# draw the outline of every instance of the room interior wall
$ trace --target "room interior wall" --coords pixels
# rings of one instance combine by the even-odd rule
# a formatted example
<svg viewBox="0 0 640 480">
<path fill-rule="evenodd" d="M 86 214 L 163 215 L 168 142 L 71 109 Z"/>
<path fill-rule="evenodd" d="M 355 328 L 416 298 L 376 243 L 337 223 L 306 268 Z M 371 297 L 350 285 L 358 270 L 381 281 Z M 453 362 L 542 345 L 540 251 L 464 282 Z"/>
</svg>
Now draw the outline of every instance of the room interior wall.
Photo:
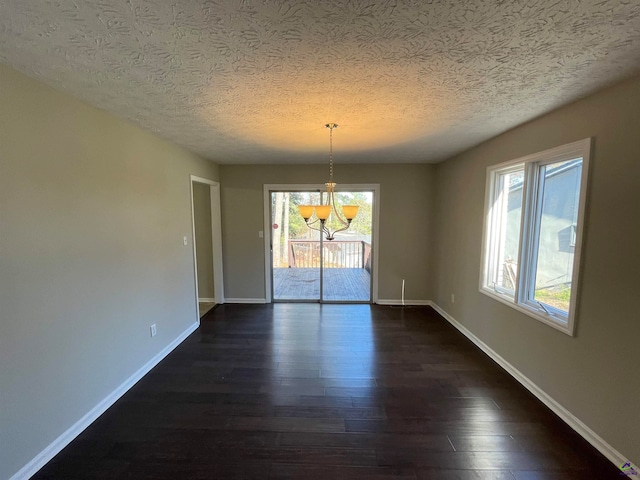
<svg viewBox="0 0 640 480">
<path fill-rule="evenodd" d="M 403 277 L 406 282 L 406 298 L 416 300 L 430 300 L 433 294 L 430 271 L 430 258 L 433 198 L 433 165 L 423 164 L 397 165 L 348 165 L 336 163 L 335 168 L 335 179 L 338 184 L 380 184 L 379 293 L 379 299 L 399 300 L 401 296 L 401 284 Z M 265 284 L 264 239 L 259 237 L 258 232 L 263 230 L 263 184 L 322 184 L 328 180 L 328 164 L 316 165 L 220 165 L 225 276 L 224 281 L 226 298 L 265 298 Z"/>
<path fill-rule="evenodd" d="M 262 184 L 323 183 L 327 175 L 327 165 L 217 166 L 130 124 L 95 109 L 0 65 L 0 338 L 0 478 L 8 478 L 192 324 L 196 316 L 189 191 L 189 173 L 221 182 L 226 296 L 264 298 L 264 248 L 257 232 L 263 228 Z M 558 110 L 500 136 L 440 165 L 335 165 L 338 183 L 377 183 L 381 184 L 380 298 L 398 299 L 402 277 L 407 280 L 407 298 L 433 300 L 637 465 L 640 461 L 640 421 L 635 400 L 640 393 L 640 377 L 635 372 L 640 325 L 632 301 L 639 287 L 640 256 L 634 254 L 640 227 L 634 219 L 640 188 L 640 135 L 640 80 L 634 79 Z M 583 253 L 583 270 L 576 338 L 569 337 L 479 293 L 478 288 L 486 166 L 590 136 L 594 138 Z M 158 324 L 158 336 L 150 338 L 149 324 Z"/>
<path fill-rule="evenodd" d="M 218 181 L 218 167 L 148 132 L 58 92 L 0 64 L 0 256 L 0 478 L 9 479 L 125 381 L 197 322 L 192 244 L 190 173 Z M 157 336 L 150 338 L 151 323 L 157 324 Z M 188 237 L 188 246 L 183 246 L 183 236 Z"/>
<path fill-rule="evenodd" d="M 637 373 L 638 359 L 637 340 L 640 336 L 640 323 L 635 298 L 640 288 L 640 256 L 637 251 L 640 228 L 637 209 L 640 204 L 640 134 L 640 79 L 636 78 L 581 100 L 523 125 L 437 166 L 434 241 L 434 281 L 437 304 L 629 460 L 640 465 L 640 417 L 637 400 L 640 396 L 640 377 Z M 486 167 L 587 137 L 593 137 L 582 259 L 582 274 L 577 307 L 577 332 L 573 338 L 480 293 L 479 287 Z M 450 301 L 450 295 L 455 293 L 455 304 Z"/>
<path fill-rule="evenodd" d="M 196 245 L 197 261 L 198 295 L 199 298 L 211 299 L 215 297 L 214 290 L 213 259 L 212 234 L 211 211 L 210 186 L 202 183 L 193 182 L 194 220 Z"/>
</svg>

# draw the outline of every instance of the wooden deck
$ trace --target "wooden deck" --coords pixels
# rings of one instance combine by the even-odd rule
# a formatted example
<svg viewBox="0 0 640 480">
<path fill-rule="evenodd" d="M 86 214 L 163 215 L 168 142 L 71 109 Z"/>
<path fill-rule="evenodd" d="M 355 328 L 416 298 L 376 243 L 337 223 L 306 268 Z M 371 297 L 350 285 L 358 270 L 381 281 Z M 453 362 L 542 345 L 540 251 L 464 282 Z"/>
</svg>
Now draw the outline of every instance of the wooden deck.
<svg viewBox="0 0 640 480">
<path fill-rule="evenodd" d="M 370 302 L 370 274 L 365 268 L 326 268 L 324 272 L 324 301 L 343 301 Z M 316 268 L 273 268 L 274 300 L 320 300 L 320 270 Z"/>
</svg>

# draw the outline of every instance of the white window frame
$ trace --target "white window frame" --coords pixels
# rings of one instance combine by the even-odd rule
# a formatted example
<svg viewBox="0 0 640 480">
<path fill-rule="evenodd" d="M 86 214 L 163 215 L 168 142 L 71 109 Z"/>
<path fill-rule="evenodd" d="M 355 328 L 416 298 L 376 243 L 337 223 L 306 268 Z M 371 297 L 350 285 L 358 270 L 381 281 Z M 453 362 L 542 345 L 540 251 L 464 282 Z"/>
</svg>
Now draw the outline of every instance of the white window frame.
<svg viewBox="0 0 640 480">
<path fill-rule="evenodd" d="M 484 224 L 480 278 L 480 292 L 552 327 L 571 336 L 575 336 L 575 331 L 579 291 L 581 258 L 591 145 L 591 138 L 585 139 L 489 167 L 487 169 Z M 532 290 L 537 262 L 537 248 L 540 224 L 541 204 L 539 200 L 542 183 L 539 180 L 539 169 L 545 165 L 581 158 L 582 163 L 577 222 L 575 226 L 575 244 L 572 270 L 571 295 L 568 313 L 526 298 Z M 499 217 L 493 208 L 496 196 L 497 180 L 500 174 L 507 173 L 524 167 L 524 177 L 520 234 L 517 262 L 516 284 L 514 293 L 496 287 L 493 283 L 493 271 L 495 264 L 496 223 Z"/>
</svg>

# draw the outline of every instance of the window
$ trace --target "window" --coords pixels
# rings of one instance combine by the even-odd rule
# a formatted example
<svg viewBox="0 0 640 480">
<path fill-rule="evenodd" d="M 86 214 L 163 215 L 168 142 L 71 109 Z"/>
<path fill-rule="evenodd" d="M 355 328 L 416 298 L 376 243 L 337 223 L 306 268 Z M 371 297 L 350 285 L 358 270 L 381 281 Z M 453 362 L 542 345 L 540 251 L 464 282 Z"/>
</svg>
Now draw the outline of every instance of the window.
<svg viewBox="0 0 640 480">
<path fill-rule="evenodd" d="M 570 335 L 574 335 L 575 325 L 576 295 L 579 276 L 580 253 L 590 147 L 590 138 L 488 168 L 482 267 L 480 291 Z"/>
</svg>

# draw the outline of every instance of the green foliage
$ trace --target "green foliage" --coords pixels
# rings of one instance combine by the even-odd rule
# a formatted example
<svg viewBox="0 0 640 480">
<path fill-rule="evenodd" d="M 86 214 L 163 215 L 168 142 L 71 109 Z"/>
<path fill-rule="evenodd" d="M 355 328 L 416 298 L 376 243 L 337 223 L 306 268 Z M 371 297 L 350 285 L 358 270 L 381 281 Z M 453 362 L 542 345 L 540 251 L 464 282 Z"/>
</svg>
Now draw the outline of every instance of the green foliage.
<svg viewBox="0 0 640 480">
<path fill-rule="evenodd" d="M 350 229 L 352 232 L 362 235 L 372 235 L 372 204 L 365 193 L 361 192 L 355 192 L 349 196 L 340 193 L 336 194 L 336 200 L 339 205 L 358 205 L 359 209 L 358 214 L 352 222 Z"/>
<path fill-rule="evenodd" d="M 357 205 L 360 207 L 356 218 L 353 220 L 349 231 L 361 235 L 371 235 L 372 231 L 372 205 L 369 199 L 371 195 L 361 192 L 356 192 L 352 193 L 335 193 L 335 199 L 339 212 L 342 205 Z M 311 199 L 308 193 L 296 192 L 284 193 L 289 196 L 289 222 L 288 224 L 290 239 L 317 238 L 317 234 L 311 231 L 306 225 L 298 210 L 298 205 L 302 205 L 312 203 L 317 205 L 320 201 L 320 194 L 313 193 Z M 335 219 L 331 219 L 329 223 L 330 230 L 340 228 L 338 223 Z M 272 196 L 272 210 L 275 219 L 275 196 Z M 286 225 L 280 225 L 279 228 L 286 228 Z"/>
<path fill-rule="evenodd" d="M 291 239 L 310 238 L 309 235 L 310 232 L 298 210 L 298 205 L 303 205 L 309 203 L 308 196 L 298 192 L 290 192 L 289 214 L 289 230 Z"/>
<path fill-rule="evenodd" d="M 297 192 L 284 192 L 285 196 L 289 195 L 289 213 L 288 224 L 289 234 L 291 239 L 309 238 L 309 230 L 299 212 L 298 205 L 302 205 L 312 203 L 319 203 L 319 194 L 314 194 L 317 198 L 310 200 L 308 194 Z M 275 219 L 277 215 L 275 211 L 276 207 L 275 194 L 272 197 L 272 218 Z M 288 225 L 279 225 L 279 229 L 285 229 Z M 282 223 L 284 223 L 284 216 L 282 216 Z"/>
<path fill-rule="evenodd" d="M 549 288 L 544 288 L 536 289 L 535 294 L 535 299 L 540 302 L 544 303 L 567 312 L 569 309 L 571 294 L 571 285 L 562 285 L 560 286 L 556 286 Z"/>
</svg>

